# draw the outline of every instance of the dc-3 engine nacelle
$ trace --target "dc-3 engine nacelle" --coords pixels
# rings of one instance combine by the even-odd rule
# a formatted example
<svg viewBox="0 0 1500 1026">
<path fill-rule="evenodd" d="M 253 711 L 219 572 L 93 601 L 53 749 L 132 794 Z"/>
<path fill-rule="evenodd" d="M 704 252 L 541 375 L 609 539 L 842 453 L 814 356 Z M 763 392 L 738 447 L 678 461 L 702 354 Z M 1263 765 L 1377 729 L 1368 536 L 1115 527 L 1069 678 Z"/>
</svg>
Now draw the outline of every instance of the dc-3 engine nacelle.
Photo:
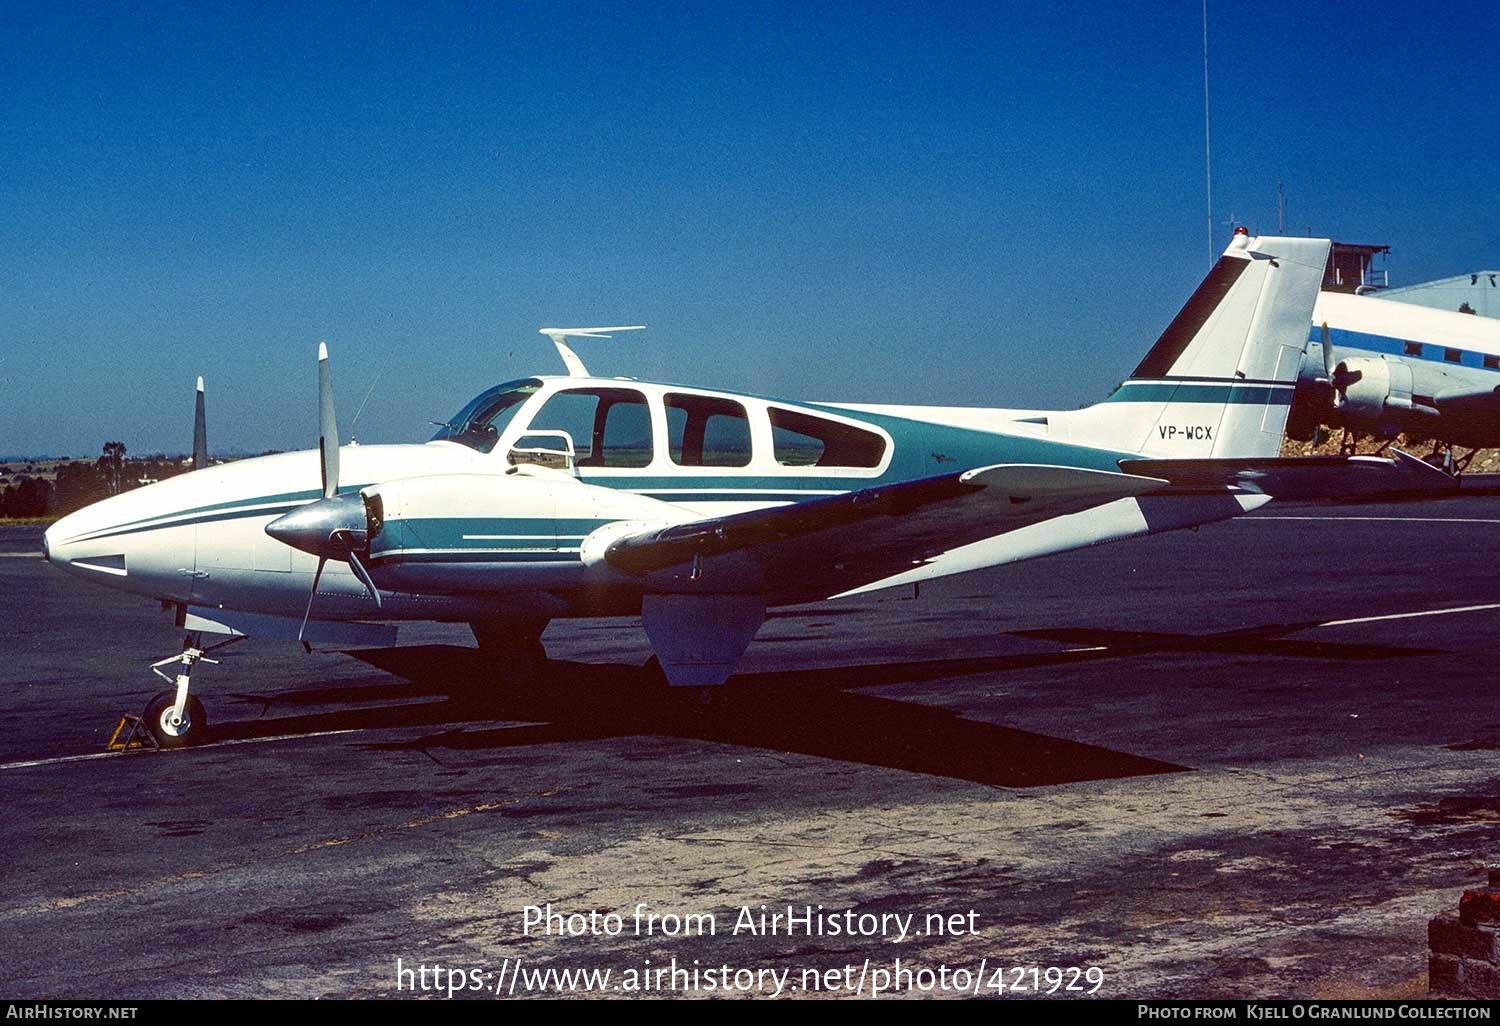
<svg viewBox="0 0 1500 1026">
<path fill-rule="evenodd" d="M 1414 406 L 1412 396 L 1412 372 L 1410 366 L 1400 361 L 1363 357 L 1343 360 L 1336 367 L 1333 376 L 1335 386 L 1334 407 L 1343 425 L 1349 429 L 1369 432 L 1382 437 L 1393 437 L 1400 433 L 1414 414 L 1430 412 L 1425 408 Z"/>
</svg>

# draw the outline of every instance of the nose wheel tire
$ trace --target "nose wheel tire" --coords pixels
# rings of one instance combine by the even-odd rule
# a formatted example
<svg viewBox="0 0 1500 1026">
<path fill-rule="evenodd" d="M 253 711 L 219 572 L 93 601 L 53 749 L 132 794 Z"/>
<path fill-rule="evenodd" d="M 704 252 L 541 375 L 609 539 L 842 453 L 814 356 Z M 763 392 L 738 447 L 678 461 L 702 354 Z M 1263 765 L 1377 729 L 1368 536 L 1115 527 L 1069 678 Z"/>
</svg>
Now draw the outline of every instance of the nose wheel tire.
<svg viewBox="0 0 1500 1026">
<path fill-rule="evenodd" d="M 176 699 L 176 692 L 169 690 L 158 694 L 149 701 L 142 719 L 160 748 L 176 748 L 199 744 L 207 739 L 207 716 L 202 702 L 195 696 L 189 694 L 180 724 L 172 722 Z"/>
</svg>

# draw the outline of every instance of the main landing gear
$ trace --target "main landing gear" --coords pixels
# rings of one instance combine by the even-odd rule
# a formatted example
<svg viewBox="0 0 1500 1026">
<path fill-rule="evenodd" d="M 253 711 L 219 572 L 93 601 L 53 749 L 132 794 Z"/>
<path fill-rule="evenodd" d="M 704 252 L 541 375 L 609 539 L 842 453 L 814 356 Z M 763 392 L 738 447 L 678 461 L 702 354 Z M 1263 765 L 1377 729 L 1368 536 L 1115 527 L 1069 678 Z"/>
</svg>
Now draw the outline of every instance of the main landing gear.
<svg viewBox="0 0 1500 1026">
<path fill-rule="evenodd" d="M 1465 472 L 1479 450 L 1478 448 L 1471 449 L 1467 454 L 1460 456 L 1455 456 L 1455 448 L 1450 444 L 1438 444 L 1432 453 L 1423 458 L 1426 462 L 1454 476 L 1460 476 Z"/>
<path fill-rule="evenodd" d="M 491 679 L 503 684 L 512 684 L 535 680 L 545 673 L 548 659 L 541 637 L 549 621 L 545 619 L 528 620 L 480 621 L 471 622 L 470 626 Z"/>
<path fill-rule="evenodd" d="M 1360 434 L 1345 427 L 1340 439 L 1339 454 L 1345 457 L 1360 455 L 1359 450 Z M 1384 439 L 1376 449 L 1365 455 L 1383 456 L 1396 440 L 1394 436 Z"/>
<path fill-rule="evenodd" d="M 160 749 L 177 748 L 203 743 L 208 737 L 208 721 L 203 703 L 189 691 L 193 667 L 200 662 L 216 664 L 220 661 L 208 657 L 206 653 L 244 639 L 242 635 L 234 637 L 206 649 L 200 648 L 201 637 L 190 633 L 184 640 L 180 654 L 152 663 L 150 670 L 173 685 L 172 689 L 160 692 L 149 701 L 141 718 L 142 724 Z M 174 663 L 180 666 L 174 678 L 160 668 Z"/>
</svg>

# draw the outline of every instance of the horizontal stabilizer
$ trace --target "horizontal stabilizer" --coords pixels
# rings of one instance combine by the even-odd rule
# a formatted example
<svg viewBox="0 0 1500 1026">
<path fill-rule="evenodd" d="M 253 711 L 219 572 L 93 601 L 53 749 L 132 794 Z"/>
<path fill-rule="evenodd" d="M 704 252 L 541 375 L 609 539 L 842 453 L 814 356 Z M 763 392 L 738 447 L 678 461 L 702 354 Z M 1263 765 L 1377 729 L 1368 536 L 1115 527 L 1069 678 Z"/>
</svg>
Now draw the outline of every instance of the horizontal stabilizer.
<svg viewBox="0 0 1500 1026">
<path fill-rule="evenodd" d="M 1500 387 L 1491 387 L 1487 381 L 1482 385 L 1449 388 L 1437 394 L 1433 400 L 1443 416 L 1454 415 L 1478 418 L 1483 417 L 1494 419 L 1500 418 Z"/>
<path fill-rule="evenodd" d="M 1165 482 L 1138 475 L 1039 465 L 997 465 L 794 504 L 643 531 L 616 541 L 606 550 L 605 561 L 620 570 L 639 575 L 736 553 L 745 556 L 733 573 L 742 575 L 751 568 L 761 580 L 742 584 L 776 594 L 824 597 L 907 569 L 952 548 L 1038 522 L 1164 487 Z"/>
<path fill-rule="evenodd" d="M 1343 500 L 1390 494 L 1412 494 L 1437 495 L 1457 491 L 1458 483 L 1455 477 L 1405 452 L 1393 449 L 1390 457 L 1377 456 L 1256 458 L 1248 459 L 1121 460 L 1119 465 L 1126 473 L 1166 480 L 1174 491 L 1236 489 L 1267 495 L 1284 500 Z"/>
</svg>

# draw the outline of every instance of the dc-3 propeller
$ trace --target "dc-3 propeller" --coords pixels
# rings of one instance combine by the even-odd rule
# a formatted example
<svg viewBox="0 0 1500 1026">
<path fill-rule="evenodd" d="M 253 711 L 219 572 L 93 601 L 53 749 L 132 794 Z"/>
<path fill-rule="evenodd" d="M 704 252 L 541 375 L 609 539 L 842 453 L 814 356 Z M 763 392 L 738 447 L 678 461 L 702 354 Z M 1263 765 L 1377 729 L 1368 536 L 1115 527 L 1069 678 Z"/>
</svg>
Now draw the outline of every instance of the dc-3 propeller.
<svg viewBox="0 0 1500 1026">
<path fill-rule="evenodd" d="M 1342 405 L 1347 399 L 1347 391 L 1349 386 L 1361 380 L 1364 374 L 1358 370 L 1350 370 L 1344 363 L 1335 361 L 1330 336 L 1329 326 L 1326 321 L 1321 324 L 1321 346 L 1324 372 L 1321 382 L 1329 387 L 1335 406 Z"/>
<path fill-rule="evenodd" d="M 326 343 L 320 343 L 318 352 L 319 444 L 322 487 L 322 498 L 283 515 L 266 526 L 266 533 L 279 541 L 319 557 L 298 639 L 302 640 L 308 624 L 322 574 L 328 559 L 336 559 L 346 563 L 380 608 L 381 598 L 361 558 L 369 554 L 368 521 L 364 497 L 358 493 L 339 495 L 340 450 Z"/>
</svg>

